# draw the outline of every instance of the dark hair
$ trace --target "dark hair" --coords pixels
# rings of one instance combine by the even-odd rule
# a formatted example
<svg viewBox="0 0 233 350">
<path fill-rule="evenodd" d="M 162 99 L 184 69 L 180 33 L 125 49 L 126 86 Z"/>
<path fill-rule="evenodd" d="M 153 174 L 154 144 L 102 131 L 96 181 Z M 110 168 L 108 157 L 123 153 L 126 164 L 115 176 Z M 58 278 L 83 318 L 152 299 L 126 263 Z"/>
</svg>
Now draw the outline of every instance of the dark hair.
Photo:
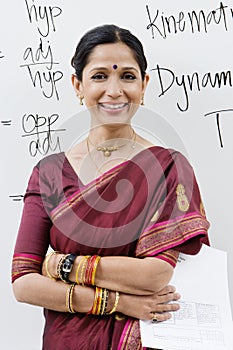
<svg viewBox="0 0 233 350">
<path fill-rule="evenodd" d="M 138 64 L 141 72 L 142 80 L 144 80 L 147 66 L 147 62 L 144 53 L 143 47 L 141 43 L 137 37 L 132 34 L 129 30 L 121 28 L 115 25 L 110 24 L 106 24 L 94 28 L 88 31 L 80 40 L 78 44 L 74 55 L 71 61 L 71 65 L 75 68 L 75 73 L 78 79 L 78 80 L 82 81 L 82 73 L 84 68 L 88 62 L 89 57 L 93 50 L 97 45 L 110 43 L 114 43 L 121 42 L 127 45 L 131 49 Z"/>
</svg>

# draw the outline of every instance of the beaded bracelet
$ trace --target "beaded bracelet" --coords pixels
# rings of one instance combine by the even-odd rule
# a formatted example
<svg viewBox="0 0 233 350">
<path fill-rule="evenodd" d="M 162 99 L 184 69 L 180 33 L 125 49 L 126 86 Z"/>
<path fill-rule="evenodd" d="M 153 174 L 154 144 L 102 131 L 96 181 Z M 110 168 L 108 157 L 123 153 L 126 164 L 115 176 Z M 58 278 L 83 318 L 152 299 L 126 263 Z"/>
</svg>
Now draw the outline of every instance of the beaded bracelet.
<svg viewBox="0 0 233 350">
<path fill-rule="evenodd" d="M 57 274 L 60 279 L 65 283 L 70 283 L 66 281 L 63 277 L 62 273 L 61 269 L 62 271 L 62 266 L 64 262 L 69 254 L 65 254 L 67 255 L 63 255 L 59 261 L 57 267 Z"/>
</svg>

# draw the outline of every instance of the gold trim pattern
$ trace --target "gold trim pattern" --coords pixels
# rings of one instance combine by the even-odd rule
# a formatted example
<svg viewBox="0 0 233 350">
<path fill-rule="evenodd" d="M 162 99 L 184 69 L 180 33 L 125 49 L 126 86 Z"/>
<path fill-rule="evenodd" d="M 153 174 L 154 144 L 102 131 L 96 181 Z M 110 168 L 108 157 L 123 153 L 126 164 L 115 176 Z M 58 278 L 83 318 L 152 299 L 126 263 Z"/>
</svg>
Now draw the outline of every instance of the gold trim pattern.
<svg viewBox="0 0 233 350">
<path fill-rule="evenodd" d="M 149 228 L 148 231 L 144 231 L 138 241 L 136 251 L 136 256 L 147 256 L 154 255 L 183 243 L 189 239 L 201 234 L 205 236 L 210 225 L 208 221 L 199 214 L 194 212 L 182 217 L 177 218 L 176 220 L 172 220 L 156 224 Z"/>
<path fill-rule="evenodd" d="M 203 203 L 202 202 L 201 200 L 200 207 L 200 212 L 203 217 L 206 217 L 206 215 Z"/>
<path fill-rule="evenodd" d="M 189 209 L 189 202 L 187 197 L 185 193 L 185 189 L 183 185 L 182 184 L 178 184 L 176 188 L 177 200 L 177 204 L 180 211 L 185 212 Z"/>
</svg>

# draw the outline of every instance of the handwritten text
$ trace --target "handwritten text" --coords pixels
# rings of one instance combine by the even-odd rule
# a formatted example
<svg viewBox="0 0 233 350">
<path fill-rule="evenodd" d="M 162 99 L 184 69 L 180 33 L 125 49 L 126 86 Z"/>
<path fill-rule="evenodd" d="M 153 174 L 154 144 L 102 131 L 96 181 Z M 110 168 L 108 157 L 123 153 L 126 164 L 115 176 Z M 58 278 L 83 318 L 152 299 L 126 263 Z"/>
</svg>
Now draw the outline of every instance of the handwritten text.
<svg viewBox="0 0 233 350">
<path fill-rule="evenodd" d="M 22 119 L 22 128 L 24 133 L 21 137 L 30 137 L 35 138 L 29 142 L 29 152 L 32 157 L 35 157 L 38 153 L 42 155 L 46 155 L 50 151 L 54 151 L 58 150 L 61 151 L 60 142 L 59 136 L 55 135 L 55 138 L 53 134 L 55 132 L 57 133 L 61 132 L 66 130 L 64 129 L 52 129 L 52 127 L 57 120 L 58 120 L 59 116 L 58 114 L 53 114 L 50 116 L 40 116 L 37 114 L 25 114 Z"/>
<path fill-rule="evenodd" d="M 43 95 L 47 98 L 52 98 L 54 95 L 58 101 L 59 100 L 59 96 L 57 88 L 57 83 L 62 79 L 63 75 L 62 71 L 54 69 L 54 66 L 59 64 L 58 62 L 54 62 L 54 60 L 51 46 L 48 41 L 44 42 L 40 37 L 39 46 L 35 51 L 32 47 L 27 47 L 23 54 L 23 60 L 26 62 L 19 67 L 26 67 L 28 71 L 29 76 L 32 83 L 33 87 L 37 87 L 41 89 Z"/>
<path fill-rule="evenodd" d="M 33 0 L 31 2 L 31 4 L 29 4 L 30 1 L 25 0 L 28 15 L 30 23 L 36 23 L 37 29 L 40 35 L 44 37 L 46 37 L 50 34 L 51 30 L 55 32 L 56 30 L 56 26 L 55 19 L 61 15 L 62 11 L 63 10 L 59 7 L 55 6 L 42 6 L 33 4 L 37 1 Z"/>
<path fill-rule="evenodd" d="M 203 89 L 208 87 L 213 88 L 217 88 L 219 89 L 223 87 L 232 87 L 233 82 L 232 78 L 232 74 L 231 70 L 218 72 L 214 73 L 208 72 L 202 75 L 200 73 L 196 72 L 187 75 L 183 74 L 180 76 L 176 75 L 171 69 L 162 67 L 158 66 L 151 71 L 156 72 L 159 84 L 160 90 L 159 97 L 160 97 L 168 93 L 168 92 L 173 86 L 180 88 L 183 96 L 183 102 L 177 102 L 177 106 L 180 111 L 184 112 L 188 110 L 190 106 L 190 92 L 195 90 L 199 92 Z"/>
<path fill-rule="evenodd" d="M 222 27 L 227 32 L 229 25 L 229 19 L 232 23 L 233 9 L 222 3 L 221 1 L 219 7 L 211 10 L 207 12 L 203 10 L 194 10 L 189 12 L 185 12 L 181 11 L 176 15 L 172 14 L 170 15 L 166 15 L 158 9 L 155 11 L 155 15 L 152 16 L 148 5 L 146 5 L 146 11 L 149 19 L 149 23 L 146 28 L 151 31 L 152 38 L 154 39 L 156 34 L 160 37 L 166 39 L 170 35 L 181 33 L 187 31 L 191 31 L 192 35 L 199 32 L 208 33 L 211 27 L 216 26 Z"/>
</svg>

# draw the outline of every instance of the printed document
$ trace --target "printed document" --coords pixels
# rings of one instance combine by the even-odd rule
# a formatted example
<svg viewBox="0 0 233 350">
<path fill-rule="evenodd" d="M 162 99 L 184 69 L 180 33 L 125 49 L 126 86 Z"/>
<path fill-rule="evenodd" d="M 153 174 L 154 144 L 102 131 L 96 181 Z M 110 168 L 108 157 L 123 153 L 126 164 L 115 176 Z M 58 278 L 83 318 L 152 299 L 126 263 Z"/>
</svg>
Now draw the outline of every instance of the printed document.
<svg viewBox="0 0 233 350">
<path fill-rule="evenodd" d="M 180 310 L 172 313 L 172 318 L 167 321 L 153 324 L 151 321 L 146 321 L 140 320 L 140 326 L 142 342 L 143 346 L 159 349 L 168 350 L 213 350 L 217 349 L 226 350 L 232 350 L 233 346 L 231 338 L 233 333 L 233 327 L 227 277 L 227 253 L 223 251 L 204 245 L 198 254 L 194 256 L 180 254 L 179 259 L 170 284 L 176 286 L 176 290 L 181 294 L 181 299 L 179 300 Z"/>
</svg>

